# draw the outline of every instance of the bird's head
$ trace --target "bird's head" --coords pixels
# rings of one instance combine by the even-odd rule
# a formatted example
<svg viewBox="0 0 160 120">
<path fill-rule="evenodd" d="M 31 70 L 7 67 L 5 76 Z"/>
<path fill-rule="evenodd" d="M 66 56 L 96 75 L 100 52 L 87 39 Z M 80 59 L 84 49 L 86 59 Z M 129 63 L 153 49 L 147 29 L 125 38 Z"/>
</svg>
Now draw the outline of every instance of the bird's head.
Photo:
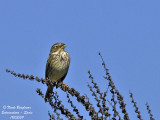
<svg viewBox="0 0 160 120">
<path fill-rule="evenodd" d="M 64 51 L 65 47 L 66 47 L 64 43 L 55 43 L 51 48 L 51 52 L 50 50 L 51 53 L 55 52 Z"/>
</svg>

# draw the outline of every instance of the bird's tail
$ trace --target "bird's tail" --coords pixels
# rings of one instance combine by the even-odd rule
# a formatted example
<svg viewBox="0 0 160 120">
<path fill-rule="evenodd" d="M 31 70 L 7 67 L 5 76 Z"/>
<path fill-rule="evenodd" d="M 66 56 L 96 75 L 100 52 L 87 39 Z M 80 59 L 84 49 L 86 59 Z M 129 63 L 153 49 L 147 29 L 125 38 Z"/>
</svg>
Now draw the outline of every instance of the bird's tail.
<svg viewBox="0 0 160 120">
<path fill-rule="evenodd" d="M 50 100 L 52 95 L 53 89 L 53 84 L 52 86 L 48 86 L 48 88 L 45 95 L 45 102 L 47 102 L 47 100 Z"/>
</svg>

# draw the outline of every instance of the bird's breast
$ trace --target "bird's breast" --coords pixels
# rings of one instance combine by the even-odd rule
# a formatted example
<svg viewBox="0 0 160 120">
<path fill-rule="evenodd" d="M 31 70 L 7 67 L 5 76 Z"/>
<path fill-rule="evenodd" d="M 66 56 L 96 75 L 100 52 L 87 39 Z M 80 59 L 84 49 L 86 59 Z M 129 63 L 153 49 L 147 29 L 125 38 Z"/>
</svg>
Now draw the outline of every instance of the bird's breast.
<svg viewBox="0 0 160 120">
<path fill-rule="evenodd" d="M 50 74 L 51 72 L 50 76 L 50 80 L 51 78 L 54 82 L 55 81 L 63 77 L 68 71 L 69 66 L 70 62 L 70 58 L 68 53 L 67 52 L 63 52 L 59 54 L 55 54 L 50 57 L 52 57 L 51 60 L 52 58 L 51 63 L 51 67 L 50 65 L 51 69 Z"/>
</svg>

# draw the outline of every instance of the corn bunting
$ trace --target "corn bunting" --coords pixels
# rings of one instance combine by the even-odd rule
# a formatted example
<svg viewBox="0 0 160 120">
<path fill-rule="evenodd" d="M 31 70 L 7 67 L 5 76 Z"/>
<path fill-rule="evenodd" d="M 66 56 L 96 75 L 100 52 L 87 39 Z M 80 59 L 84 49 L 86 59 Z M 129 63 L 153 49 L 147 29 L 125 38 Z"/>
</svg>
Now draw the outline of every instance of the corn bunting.
<svg viewBox="0 0 160 120">
<path fill-rule="evenodd" d="M 69 68 L 70 62 L 70 57 L 68 53 L 68 52 L 65 51 L 65 44 L 61 43 L 58 43 L 54 44 L 51 48 L 49 56 L 47 61 L 45 74 L 45 78 L 50 80 L 53 84 L 51 86 L 49 83 L 48 88 L 49 89 L 47 89 L 45 97 L 45 101 L 49 100 L 53 91 L 53 87 L 55 86 L 55 83 L 60 84 L 61 84 L 61 83 L 65 85 L 66 84 L 62 83 L 66 76 Z"/>
</svg>

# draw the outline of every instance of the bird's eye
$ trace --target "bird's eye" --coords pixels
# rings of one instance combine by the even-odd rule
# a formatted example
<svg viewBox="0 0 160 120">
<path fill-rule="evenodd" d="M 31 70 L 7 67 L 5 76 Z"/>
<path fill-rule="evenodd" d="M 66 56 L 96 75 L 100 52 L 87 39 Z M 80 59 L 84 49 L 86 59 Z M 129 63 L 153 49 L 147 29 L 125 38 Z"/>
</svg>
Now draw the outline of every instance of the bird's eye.
<svg viewBox="0 0 160 120">
<path fill-rule="evenodd" d="M 58 48 L 58 46 L 55 46 L 55 48 Z"/>
</svg>

